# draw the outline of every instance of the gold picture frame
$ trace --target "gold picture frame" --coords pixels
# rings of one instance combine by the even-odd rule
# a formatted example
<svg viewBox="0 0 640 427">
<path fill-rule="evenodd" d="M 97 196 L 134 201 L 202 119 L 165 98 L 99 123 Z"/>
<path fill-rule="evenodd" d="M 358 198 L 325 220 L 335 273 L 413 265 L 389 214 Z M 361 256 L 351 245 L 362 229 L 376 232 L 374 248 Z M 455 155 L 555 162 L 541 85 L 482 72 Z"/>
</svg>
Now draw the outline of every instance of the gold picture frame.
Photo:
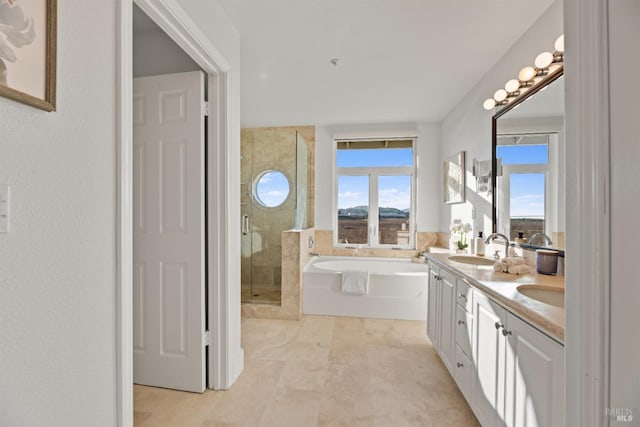
<svg viewBox="0 0 640 427">
<path fill-rule="evenodd" d="M 50 112 L 56 110 L 56 74 L 57 0 L 0 0 L 0 69 L 0 95 L 13 100 Z"/>
<path fill-rule="evenodd" d="M 443 180 L 444 202 L 448 204 L 462 203 L 465 202 L 465 176 L 466 172 L 465 167 L 465 151 L 461 151 L 444 161 L 443 166 Z"/>
</svg>

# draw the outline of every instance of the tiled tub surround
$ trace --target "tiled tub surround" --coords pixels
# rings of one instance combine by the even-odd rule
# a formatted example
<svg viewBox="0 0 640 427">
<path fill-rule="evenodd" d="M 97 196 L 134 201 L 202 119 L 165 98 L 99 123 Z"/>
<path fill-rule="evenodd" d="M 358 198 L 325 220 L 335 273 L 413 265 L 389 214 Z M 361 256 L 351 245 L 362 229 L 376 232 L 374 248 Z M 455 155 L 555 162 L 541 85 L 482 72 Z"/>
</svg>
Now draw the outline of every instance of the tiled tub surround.
<svg viewBox="0 0 640 427">
<path fill-rule="evenodd" d="M 300 320 L 302 313 L 302 277 L 304 268 L 310 260 L 308 244 L 309 238 L 313 238 L 314 232 L 313 228 L 304 230 L 290 230 L 282 233 L 282 276 L 281 299 L 280 305 L 274 305 L 246 303 L 242 304 L 242 316 L 249 318 L 280 319 L 287 320 Z"/>
<path fill-rule="evenodd" d="M 315 235 L 317 245 L 313 251 L 321 255 L 336 256 L 351 256 L 374 257 L 397 258 L 411 258 L 416 256 L 421 252 L 427 251 L 431 247 L 448 247 L 449 233 L 429 232 L 416 232 L 416 250 L 399 250 L 375 248 L 362 248 L 352 249 L 344 247 L 334 247 L 332 230 L 316 230 Z"/>
<path fill-rule="evenodd" d="M 552 276 L 533 273 L 521 276 L 498 272 L 495 272 L 491 266 L 478 266 L 454 262 L 449 260 L 451 254 L 429 253 L 428 259 L 438 265 L 450 270 L 455 270 L 458 274 L 463 276 L 469 284 L 534 326 L 561 343 L 564 343 L 565 323 L 565 312 L 564 308 L 555 307 L 524 296 L 515 289 L 522 285 L 536 284 L 564 289 L 565 283 L 564 276 Z"/>
</svg>

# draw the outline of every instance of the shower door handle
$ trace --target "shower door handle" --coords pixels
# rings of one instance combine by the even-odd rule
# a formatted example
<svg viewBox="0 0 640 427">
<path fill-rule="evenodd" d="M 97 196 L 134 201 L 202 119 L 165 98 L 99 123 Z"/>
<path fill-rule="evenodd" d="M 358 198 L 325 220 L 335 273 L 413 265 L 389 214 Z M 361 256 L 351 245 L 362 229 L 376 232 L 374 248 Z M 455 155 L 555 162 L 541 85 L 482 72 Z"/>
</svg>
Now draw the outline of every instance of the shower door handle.
<svg viewBox="0 0 640 427">
<path fill-rule="evenodd" d="M 247 235 L 249 231 L 249 216 L 245 214 L 245 215 L 242 216 L 242 231 L 241 229 L 242 235 Z"/>
</svg>

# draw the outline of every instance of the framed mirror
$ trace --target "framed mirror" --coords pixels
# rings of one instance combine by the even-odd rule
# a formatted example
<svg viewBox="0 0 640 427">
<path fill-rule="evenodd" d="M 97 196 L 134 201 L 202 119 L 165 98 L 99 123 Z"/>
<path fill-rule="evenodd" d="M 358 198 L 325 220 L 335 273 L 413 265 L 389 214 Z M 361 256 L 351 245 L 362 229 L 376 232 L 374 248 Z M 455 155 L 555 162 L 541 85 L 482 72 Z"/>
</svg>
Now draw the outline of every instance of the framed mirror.
<svg viewBox="0 0 640 427">
<path fill-rule="evenodd" d="M 508 236 L 510 240 L 540 246 L 564 249 L 565 223 L 565 129 L 563 68 L 560 67 L 546 76 L 536 85 L 494 115 L 492 124 L 493 224 L 494 231 Z"/>
</svg>

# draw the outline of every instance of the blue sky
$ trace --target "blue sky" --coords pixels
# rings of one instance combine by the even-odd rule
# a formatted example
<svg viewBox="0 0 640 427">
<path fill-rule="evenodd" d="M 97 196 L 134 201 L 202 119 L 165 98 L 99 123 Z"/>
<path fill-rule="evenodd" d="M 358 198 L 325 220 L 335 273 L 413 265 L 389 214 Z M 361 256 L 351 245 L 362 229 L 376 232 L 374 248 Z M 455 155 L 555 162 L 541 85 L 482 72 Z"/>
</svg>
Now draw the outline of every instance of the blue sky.
<svg viewBox="0 0 640 427">
<path fill-rule="evenodd" d="M 407 148 L 401 149 L 372 149 L 338 150 L 336 157 L 337 167 L 367 167 L 390 166 L 411 166 L 413 162 L 412 149 Z M 379 207 L 392 207 L 403 210 L 410 208 L 411 181 L 409 176 L 379 176 Z M 369 176 L 340 176 L 338 183 L 338 208 L 342 209 L 357 206 L 369 204 Z"/>
<path fill-rule="evenodd" d="M 272 207 L 278 206 L 284 202 L 289 193 L 289 183 L 285 175 L 277 171 L 268 171 L 260 177 L 256 186 L 256 191 L 258 198 L 264 205 Z"/>
<path fill-rule="evenodd" d="M 510 185 L 511 196 L 510 201 L 510 209 L 512 217 L 526 217 L 535 216 L 544 217 L 544 205 L 545 177 L 543 173 L 538 173 L 516 174 L 512 173 Z M 504 165 L 527 164 L 544 164 L 548 163 L 548 145 L 506 145 L 497 147 L 497 157 L 502 159 Z"/>
</svg>

